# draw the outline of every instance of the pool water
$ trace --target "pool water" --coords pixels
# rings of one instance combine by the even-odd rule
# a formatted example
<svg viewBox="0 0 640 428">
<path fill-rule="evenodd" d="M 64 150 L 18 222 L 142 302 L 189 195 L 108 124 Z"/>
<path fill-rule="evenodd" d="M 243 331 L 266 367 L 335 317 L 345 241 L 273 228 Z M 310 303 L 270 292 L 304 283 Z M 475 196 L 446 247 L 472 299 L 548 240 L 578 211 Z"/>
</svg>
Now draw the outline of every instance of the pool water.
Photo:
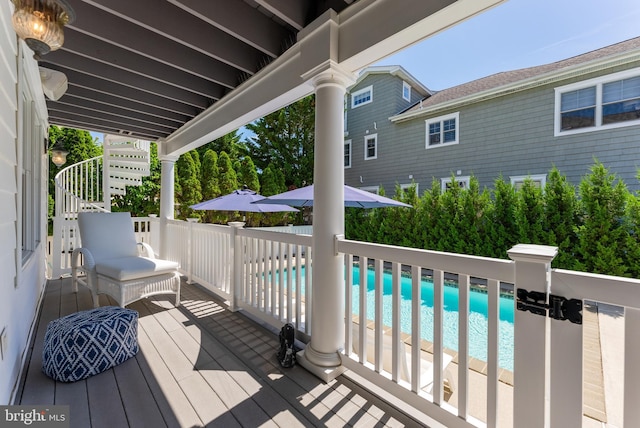
<svg viewBox="0 0 640 428">
<path fill-rule="evenodd" d="M 487 361 L 488 337 L 488 294 L 471 289 L 469 293 L 469 355 L 477 359 Z M 513 371 L 514 317 L 514 300 L 509 297 L 499 297 L 499 348 L 498 355 L 500 367 Z M 443 347 L 458 351 L 458 287 L 447 284 L 444 288 L 443 335 Z M 433 282 L 426 279 L 421 279 L 421 337 L 433 343 L 433 305 L 434 301 Z M 411 324 L 412 278 L 401 276 L 401 331 L 411 334 Z M 383 281 L 382 321 L 384 325 L 392 326 L 392 274 L 384 271 Z M 367 269 L 367 319 L 374 319 L 375 311 L 375 272 L 371 269 Z M 359 316 L 360 304 L 360 272 L 358 264 L 353 266 L 353 297 L 352 312 Z M 305 272 L 302 266 L 302 289 L 304 290 Z M 292 278 L 294 290 L 296 275 L 293 267 Z"/>
<path fill-rule="evenodd" d="M 482 360 L 487 362 L 488 336 L 488 294 L 477 291 L 469 290 L 469 356 Z M 513 371 L 513 357 L 514 331 L 513 327 L 514 311 L 514 300 L 509 297 L 499 297 L 499 367 Z M 443 337 L 443 347 L 458 351 L 458 289 L 455 285 L 444 286 Z M 433 342 L 434 303 L 433 282 L 424 278 L 421 282 L 421 335 L 423 339 Z M 401 331 L 410 334 L 411 326 L 412 278 L 401 276 Z M 385 272 L 383 276 L 383 289 L 382 322 L 386 325 L 392 325 L 392 274 Z M 375 274 L 372 269 L 368 269 L 367 282 L 367 319 L 374 319 L 375 309 Z M 359 314 L 360 282 L 360 273 L 358 265 L 353 268 L 353 302 L 352 309 L 355 314 Z"/>
</svg>

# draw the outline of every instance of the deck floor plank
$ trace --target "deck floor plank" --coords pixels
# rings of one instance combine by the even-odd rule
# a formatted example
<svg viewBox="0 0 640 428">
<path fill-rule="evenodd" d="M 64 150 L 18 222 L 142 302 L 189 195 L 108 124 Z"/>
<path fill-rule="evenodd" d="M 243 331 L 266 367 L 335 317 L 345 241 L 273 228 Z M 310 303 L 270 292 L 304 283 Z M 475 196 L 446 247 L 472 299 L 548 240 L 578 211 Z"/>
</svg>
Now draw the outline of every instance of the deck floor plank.
<svg viewBox="0 0 640 428">
<path fill-rule="evenodd" d="M 182 302 L 178 308 L 173 307 L 172 297 L 160 296 L 135 302 L 127 307 L 139 312 L 138 337 L 140 352 L 119 366 L 85 380 L 72 383 L 55 382 L 41 372 L 43 337 L 49 321 L 72 312 L 92 308 L 92 299 L 88 290 L 82 286 L 77 294 L 72 292 L 69 278 L 48 281 L 26 371 L 15 404 L 66 404 L 71 406 L 71 426 L 84 428 L 119 427 L 236 427 L 391 426 L 420 426 L 417 422 L 341 376 L 327 385 L 298 365 L 286 370 L 279 366 L 275 358 L 278 345 L 278 335 L 239 313 L 230 312 L 224 304 L 197 285 L 182 284 Z M 100 305 L 115 305 L 113 299 L 100 295 Z"/>
<path fill-rule="evenodd" d="M 99 374 L 86 379 L 89 406 L 91 410 L 90 413 L 91 426 L 94 428 L 111 428 L 115 427 L 128 426 L 128 423 L 122 400 L 115 377 L 113 370 L 108 370 Z"/>
<path fill-rule="evenodd" d="M 138 362 L 137 358 L 132 358 L 115 367 L 114 371 L 120 394 L 127 418 L 130 427 L 166 427 L 165 421 L 149 386 L 146 382 L 144 375 Z"/>
</svg>

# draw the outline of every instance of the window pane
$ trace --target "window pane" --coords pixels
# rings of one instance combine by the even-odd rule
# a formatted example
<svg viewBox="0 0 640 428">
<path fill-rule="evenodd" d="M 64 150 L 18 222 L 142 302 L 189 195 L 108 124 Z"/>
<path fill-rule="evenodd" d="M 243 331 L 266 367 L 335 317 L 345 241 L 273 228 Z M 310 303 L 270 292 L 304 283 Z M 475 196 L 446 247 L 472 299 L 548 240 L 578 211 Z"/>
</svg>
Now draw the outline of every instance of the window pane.
<svg viewBox="0 0 640 428">
<path fill-rule="evenodd" d="M 608 103 L 636 98 L 640 98 L 640 76 L 619 81 L 607 83 L 603 85 L 603 103 Z"/>
<path fill-rule="evenodd" d="M 344 147 L 344 165 L 345 167 L 350 166 L 350 151 L 351 147 L 350 144 L 345 144 Z"/>
<path fill-rule="evenodd" d="M 640 119 L 640 99 L 620 102 L 609 104 L 603 106 L 603 116 L 602 121 L 603 125 L 620 122 L 636 120 Z"/>
<path fill-rule="evenodd" d="M 362 104 L 371 100 L 371 93 L 372 92 L 368 91 L 367 92 L 360 94 L 354 96 L 354 102 L 353 100 L 354 105 L 358 105 Z"/>
<path fill-rule="evenodd" d="M 595 126 L 595 108 L 589 108 L 587 109 L 577 110 L 564 113 L 561 114 L 561 130 L 567 130 Z"/>
<path fill-rule="evenodd" d="M 452 142 L 456 140 L 456 120 L 454 119 L 450 119 L 443 121 L 444 137 L 444 142 Z"/>
<path fill-rule="evenodd" d="M 564 112 L 572 110 L 576 110 L 582 108 L 595 106 L 596 100 L 596 87 L 591 87 L 569 92 L 561 94 L 561 111 Z"/>
<path fill-rule="evenodd" d="M 437 122 L 429 124 L 429 145 L 433 145 L 441 143 L 440 125 L 441 126 L 440 122 Z"/>
</svg>

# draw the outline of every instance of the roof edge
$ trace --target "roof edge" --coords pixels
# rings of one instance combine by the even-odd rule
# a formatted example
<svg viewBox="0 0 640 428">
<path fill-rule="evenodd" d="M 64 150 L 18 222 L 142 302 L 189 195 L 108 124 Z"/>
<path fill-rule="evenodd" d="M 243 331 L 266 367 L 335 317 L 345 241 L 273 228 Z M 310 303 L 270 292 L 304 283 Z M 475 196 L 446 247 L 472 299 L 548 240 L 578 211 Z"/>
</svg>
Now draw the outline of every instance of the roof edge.
<svg viewBox="0 0 640 428">
<path fill-rule="evenodd" d="M 613 55 L 542 74 L 465 96 L 421 109 L 398 114 L 388 118 L 393 122 L 401 122 L 422 116 L 431 115 L 442 111 L 496 98 L 518 92 L 576 77 L 630 63 L 640 61 L 640 48 L 619 54 Z"/>
<path fill-rule="evenodd" d="M 390 74 L 401 78 L 411 84 L 419 93 L 425 97 L 432 95 L 434 91 L 433 92 L 412 75 L 403 67 L 399 65 L 388 65 L 386 66 L 370 66 L 362 69 L 355 83 L 348 88 L 348 90 L 360 83 L 370 75 L 375 74 Z"/>
</svg>

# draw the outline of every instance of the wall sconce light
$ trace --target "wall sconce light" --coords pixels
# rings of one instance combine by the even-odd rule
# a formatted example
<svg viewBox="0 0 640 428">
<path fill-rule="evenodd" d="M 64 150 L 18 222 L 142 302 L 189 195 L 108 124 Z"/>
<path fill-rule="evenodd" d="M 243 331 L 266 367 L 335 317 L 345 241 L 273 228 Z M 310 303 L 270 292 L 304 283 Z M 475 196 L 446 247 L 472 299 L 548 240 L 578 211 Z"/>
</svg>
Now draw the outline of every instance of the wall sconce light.
<svg viewBox="0 0 640 428">
<path fill-rule="evenodd" d="M 12 21 L 14 29 L 19 37 L 24 40 L 29 47 L 35 52 L 36 59 L 50 52 L 58 49 L 63 45 L 64 39 L 63 26 L 75 20 L 75 13 L 69 4 L 64 0 L 11 0 L 15 6 L 15 10 L 13 14 Z"/>
<path fill-rule="evenodd" d="M 44 94 L 51 100 L 56 101 L 64 95 L 68 88 L 68 80 L 65 74 L 55 70 L 39 67 L 40 76 Z"/>
<path fill-rule="evenodd" d="M 52 162 L 58 167 L 60 167 L 66 163 L 66 158 L 69 152 L 65 150 L 63 146 L 60 141 L 57 141 L 55 145 L 51 149 L 51 154 Z"/>
</svg>

